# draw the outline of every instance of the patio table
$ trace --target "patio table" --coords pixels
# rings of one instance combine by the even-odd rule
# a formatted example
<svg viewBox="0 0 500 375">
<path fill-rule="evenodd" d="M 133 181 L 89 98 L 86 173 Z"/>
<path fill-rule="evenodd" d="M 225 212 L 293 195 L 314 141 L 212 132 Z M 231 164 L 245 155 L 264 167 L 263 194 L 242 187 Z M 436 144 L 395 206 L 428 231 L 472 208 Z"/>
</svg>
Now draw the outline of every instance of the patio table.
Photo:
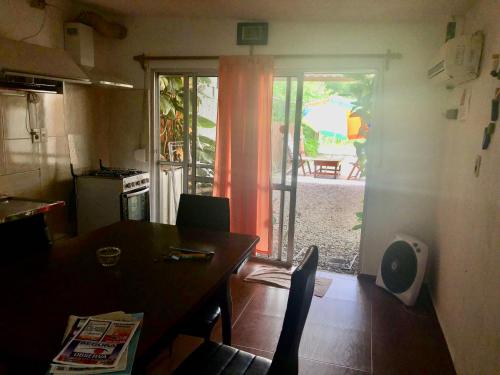
<svg viewBox="0 0 500 375">
<path fill-rule="evenodd" d="M 314 178 L 317 178 L 317 176 L 326 176 L 333 175 L 335 180 L 340 173 L 341 169 L 341 160 L 314 159 Z"/>
</svg>

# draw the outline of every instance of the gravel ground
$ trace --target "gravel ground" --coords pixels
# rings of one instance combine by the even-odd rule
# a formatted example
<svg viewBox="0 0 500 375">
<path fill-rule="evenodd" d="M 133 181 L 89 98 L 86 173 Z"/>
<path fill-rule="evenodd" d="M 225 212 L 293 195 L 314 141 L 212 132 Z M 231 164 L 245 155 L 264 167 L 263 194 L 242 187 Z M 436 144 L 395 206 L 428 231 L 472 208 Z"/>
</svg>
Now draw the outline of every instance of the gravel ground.
<svg viewBox="0 0 500 375">
<path fill-rule="evenodd" d="M 324 178 L 316 179 L 310 178 L 299 179 L 297 194 L 294 257 L 294 265 L 301 261 L 306 248 L 313 244 L 318 246 L 320 253 L 318 269 L 353 274 L 358 272 L 359 264 L 359 251 L 360 231 L 351 228 L 358 223 L 354 213 L 362 211 L 363 205 L 364 184 L 360 181 L 332 180 Z M 273 196 L 274 218 L 279 218 L 279 192 Z M 278 227 L 276 222 L 274 235 L 275 243 L 274 249 L 277 249 Z M 284 226 L 285 238 L 287 231 L 287 217 Z M 283 246 L 286 250 L 286 240 Z"/>
</svg>

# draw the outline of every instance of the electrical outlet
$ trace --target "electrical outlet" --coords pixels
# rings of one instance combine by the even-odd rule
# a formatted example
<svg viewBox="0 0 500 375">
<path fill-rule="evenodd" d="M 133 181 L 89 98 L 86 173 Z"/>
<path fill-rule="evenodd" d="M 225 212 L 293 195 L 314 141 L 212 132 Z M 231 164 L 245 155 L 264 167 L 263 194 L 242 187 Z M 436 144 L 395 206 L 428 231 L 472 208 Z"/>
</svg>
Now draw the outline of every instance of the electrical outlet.
<svg viewBox="0 0 500 375">
<path fill-rule="evenodd" d="M 32 143 L 43 143 L 47 142 L 47 132 L 46 128 L 37 128 L 35 129 L 31 129 L 31 132 L 30 132 Z"/>
<path fill-rule="evenodd" d="M 40 143 L 41 141 L 41 129 L 31 129 L 31 133 L 30 131 L 32 143 Z"/>
</svg>

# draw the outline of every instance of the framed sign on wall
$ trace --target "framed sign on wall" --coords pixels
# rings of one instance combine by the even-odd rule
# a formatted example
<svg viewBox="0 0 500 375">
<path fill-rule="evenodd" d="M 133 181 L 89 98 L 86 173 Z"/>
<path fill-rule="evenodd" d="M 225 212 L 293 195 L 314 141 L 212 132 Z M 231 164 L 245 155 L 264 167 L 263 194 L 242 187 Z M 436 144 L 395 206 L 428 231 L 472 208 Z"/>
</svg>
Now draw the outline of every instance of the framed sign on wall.
<svg viewBox="0 0 500 375">
<path fill-rule="evenodd" d="M 266 45 L 268 40 L 268 23 L 261 22 L 257 23 L 250 22 L 252 23 L 237 23 L 237 45 Z"/>
</svg>

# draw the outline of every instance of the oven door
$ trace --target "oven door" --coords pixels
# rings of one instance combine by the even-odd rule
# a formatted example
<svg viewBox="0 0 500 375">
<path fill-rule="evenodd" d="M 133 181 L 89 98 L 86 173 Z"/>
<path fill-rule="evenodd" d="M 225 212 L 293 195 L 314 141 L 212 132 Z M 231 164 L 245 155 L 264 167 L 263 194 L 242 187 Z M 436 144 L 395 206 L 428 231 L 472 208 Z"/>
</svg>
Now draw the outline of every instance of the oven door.
<svg viewBox="0 0 500 375">
<path fill-rule="evenodd" d="M 143 189 L 134 191 L 121 194 L 121 220 L 128 220 L 149 221 L 150 217 L 149 212 L 149 188 L 145 188 Z"/>
</svg>

